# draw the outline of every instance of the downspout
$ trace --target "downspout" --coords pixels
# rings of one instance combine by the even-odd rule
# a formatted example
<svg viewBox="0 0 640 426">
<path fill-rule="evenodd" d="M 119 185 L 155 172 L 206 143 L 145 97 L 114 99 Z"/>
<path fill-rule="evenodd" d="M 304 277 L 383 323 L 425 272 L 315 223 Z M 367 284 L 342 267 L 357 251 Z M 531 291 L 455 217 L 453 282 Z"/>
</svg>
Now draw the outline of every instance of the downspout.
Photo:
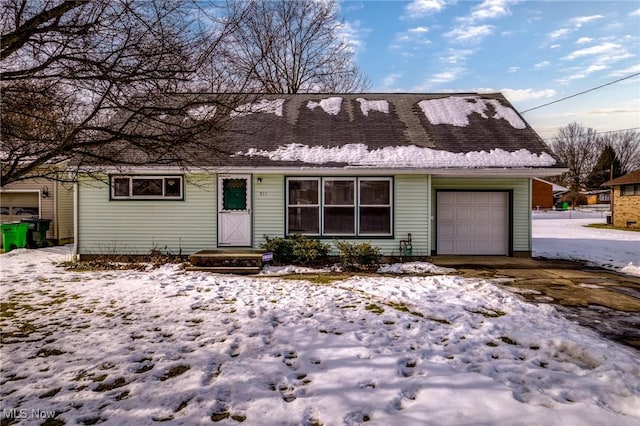
<svg viewBox="0 0 640 426">
<path fill-rule="evenodd" d="M 73 217 L 74 237 L 73 250 L 72 255 L 75 260 L 78 255 L 78 246 L 79 242 L 78 237 L 79 237 L 78 214 L 78 206 L 79 196 L 78 185 L 77 181 L 73 183 Z"/>
<path fill-rule="evenodd" d="M 435 231 L 432 226 L 433 222 L 433 212 L 434 214 L 432 183 L 432 175 L 428 173 L 427 178 L 427 198 L 428 202 L 427 219 L 428 238 L 427 239 L 427 255 L 432 256 L 434 249 L 432 245 L 433 239 L 433 235 L 432 235 Z"/>
<path fill-rule="evenodd" d="M 54 184 L 53 195 L 54 220 L 54 228 L 53 230 L 54 234 L 53 239 L 59 242 L 59 224 L 58 201 L 58 188 L 60 184 L 57 180 Z"/>
<path fill-rule="evenodd" d="M 529 203 L 528 201 L 529 206 L 528 211 L 529 212 L 528 217 L 529 226 L 528 227 L 528 245 L 529 249 L 530 257 L 533 257 L 532 233 L 533 224 L 532 219 L 532 209 L 531 205 L 532 195 L 532 183 L 533 179 L 529 177 L 528 182 L 528 195 Z M 513 228 L 513 223 L 512 226 Z"/>
</svg>

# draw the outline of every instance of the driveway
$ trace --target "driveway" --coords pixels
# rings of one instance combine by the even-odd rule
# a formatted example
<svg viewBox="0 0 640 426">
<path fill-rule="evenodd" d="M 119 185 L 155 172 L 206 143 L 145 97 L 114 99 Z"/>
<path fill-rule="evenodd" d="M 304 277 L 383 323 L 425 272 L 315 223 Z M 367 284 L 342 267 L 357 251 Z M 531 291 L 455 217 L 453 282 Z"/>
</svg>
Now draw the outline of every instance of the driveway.
<svg viewBox="0 0 640 426">
<path fill-rule="evenodd" d="M 587 327 L 594 329 L 607 338 L 640 350 L 640 278 L 616 273 L 601 269 L 587 266 L 579 262 L 556 260 L 524 258 L 437 256 L 430 260 L 437 265 L 456 268 L 459 274 L 469 277 L 490 278 L 506 289 L 531 302 L 552 304 L 569 319 Z"/>
</svg>

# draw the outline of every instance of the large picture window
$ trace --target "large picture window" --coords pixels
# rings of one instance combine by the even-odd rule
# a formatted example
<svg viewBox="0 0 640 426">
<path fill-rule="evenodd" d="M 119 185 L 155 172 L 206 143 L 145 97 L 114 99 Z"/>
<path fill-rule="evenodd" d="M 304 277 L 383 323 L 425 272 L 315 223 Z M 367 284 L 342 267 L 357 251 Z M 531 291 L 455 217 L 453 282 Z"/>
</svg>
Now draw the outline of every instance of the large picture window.
<svg viewBox="0 0 640 426">
<path fill-rule="evenodd" d="M 148 175 L 146 176 L 111 176 L 111 198 L 115 200 L 122 199 L 183 200 L 183 176 L 156 176 Z"/>
<path fill-rule="evenodd" d="M 327 236 L 392 236 L 392 178 L 342 178 L 336 177 L 314 178 L 292 177 L 287 179 L 287 234 L 299 233 L 308 235 Z"/>
</svg>

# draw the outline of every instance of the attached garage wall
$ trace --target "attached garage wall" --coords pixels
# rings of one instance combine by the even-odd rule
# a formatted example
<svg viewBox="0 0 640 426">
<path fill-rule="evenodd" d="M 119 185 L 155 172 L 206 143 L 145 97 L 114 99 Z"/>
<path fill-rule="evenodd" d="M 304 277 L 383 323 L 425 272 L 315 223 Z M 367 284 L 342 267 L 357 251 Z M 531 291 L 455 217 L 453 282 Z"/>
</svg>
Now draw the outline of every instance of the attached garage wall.
<svg viewBox="0 0 640 426">
<path fill-rule="evenodd" d="M 216 249 L 216 183 L 215 175 L 191 175 L 185 177 L 184 201 L 146 200 L 109 200 L 109 186 L 104 182 L 84 179 L 79 181 L 79 207 L 78 254 L 123 254 L 146 255 L 152 249 L 156 249 L 174 254 L 190 254 L 203 249 Z"/>
<path fill-rule="evenodd" d="M 531 222 L 530 197 L 530 180 L 526 178 L 458 178 L 432 177 L 432 199 L 436 200 L 436 190 L 481 191 L 512 191 L 512 247 L 514 254 L 531 252 L 531 233 L 530 226 Z M 432 234 L 431 242 L 432 248 L 436 248 L 436 206 L 434 205 L 431 211 L 432 221 Z"/>
<path fill-rule="evenodd" d="M 52 220 L 46 237 L 51 240 L 56 240 L 62 243 L 70 242 L 73 238 L 73 192 L 71 186 L 65 187 L 61 184 L 54 181 L 39 178 L 17 182 L 4 186 L 0 195 L 0 202 L 5 213 L 7 207 L 37 207 L 39 218 Z M 0 216 L 0 221 L 5 222 L 20 221 L 20 216 L 4 214 Z M 47 189 L 48 197 L 42 197 L 43 188 Z M 27 201 L 27 205 L 21 205 L 21 201 Z M 27 212 L 23 217 L 32 217 Z"/>
</svg>

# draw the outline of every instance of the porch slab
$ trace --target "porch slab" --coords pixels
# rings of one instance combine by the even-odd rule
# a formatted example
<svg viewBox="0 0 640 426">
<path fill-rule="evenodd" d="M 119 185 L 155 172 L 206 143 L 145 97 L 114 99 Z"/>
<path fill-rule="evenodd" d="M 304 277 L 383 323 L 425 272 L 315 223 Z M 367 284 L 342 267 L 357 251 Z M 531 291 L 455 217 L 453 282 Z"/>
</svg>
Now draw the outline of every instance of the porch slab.
<svg viewBox="0 0 640 426">
<path fill-rule="evenodd" d="M 194 267 L 238 268 L 260 268 L 262 265 L 262 252 L 254 250 L 245 250 L 232 249 L 228 250 L 204 250 L 193 254 L 189 256 L 189 260 Z"/>
<path fill-rule="evenodd" d="M 185 268 L 188 271 L 193 271 L 208 272 L 222 274 L 227 274 L 250 275 L 254 275 L 260 272 L 261 267 L 203 267 L 193 266 Z"/>
</svg>

